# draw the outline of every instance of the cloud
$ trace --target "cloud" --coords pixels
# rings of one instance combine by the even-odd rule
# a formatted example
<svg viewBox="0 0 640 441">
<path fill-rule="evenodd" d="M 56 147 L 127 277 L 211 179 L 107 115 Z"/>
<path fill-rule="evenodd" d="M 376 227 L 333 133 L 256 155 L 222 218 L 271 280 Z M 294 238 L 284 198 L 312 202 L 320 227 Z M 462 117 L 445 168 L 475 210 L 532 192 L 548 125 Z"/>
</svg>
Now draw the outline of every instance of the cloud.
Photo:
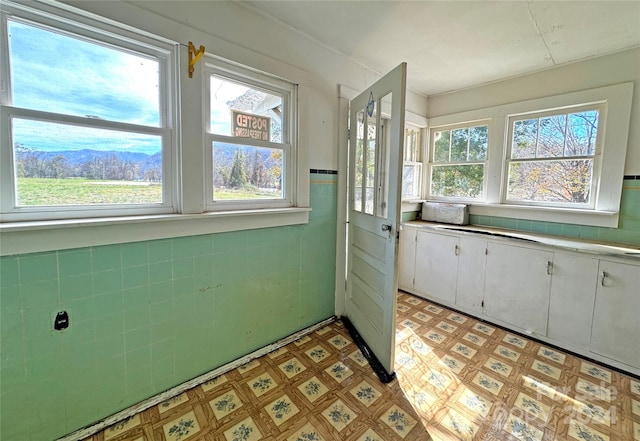
<svg viewBox="0 0 640 441">
<path fill-rule="evenodd" d="M 75 38 L 24 24 L 9 21 L 10 39 L 11 79 L 14 106 L 80 116 L 91 115 L 104 119 L 158 127 L 160 122 L 159 62 L 151 57 L 130 53 L 83 39 Z"/>
</svg>

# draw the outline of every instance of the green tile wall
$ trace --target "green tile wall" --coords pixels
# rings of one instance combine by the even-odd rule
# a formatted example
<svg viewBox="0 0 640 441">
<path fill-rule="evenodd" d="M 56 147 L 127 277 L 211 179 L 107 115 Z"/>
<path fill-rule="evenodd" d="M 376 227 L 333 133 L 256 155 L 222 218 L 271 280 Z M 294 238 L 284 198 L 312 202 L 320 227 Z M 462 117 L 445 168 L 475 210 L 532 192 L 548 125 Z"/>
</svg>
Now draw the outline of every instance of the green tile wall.
<svg viewBox="0 0 640 441">
<path fill-rule="evenodd" d="M 470 215 L 470 223 L 476 225 L 490 226 L 528 232 L 541 233 L 604 242 L 635 246 L 640 246 L 640 179 L 625 179 L 621 199 L 620 218 L 618 228 L 592 227 L 558 223 L 523 220 L 499 217 Z"/>
<path fill-rule="evenodd" d="M 333 315 L 334 303 L 337 178 L 335 174 L 312 173 L 310 191 L 312 211 L 307 225 L 263 229 L 4 257 L 0 259 L 0 439 L 8 441 L 49 440 L 71 432 L 301 329 Z M 53 319 L 58 310 L 68 310 L 71 326 L 61 333 L 53 330 Z"/>
<path fill-rule="evenodd" d="M 406 212 L 402 212 L 401 217 L 402 222 L 406 222 L 413 221 L 418 219 L 421 212 L 419 211 L 408 211 Z"/>
</svg>

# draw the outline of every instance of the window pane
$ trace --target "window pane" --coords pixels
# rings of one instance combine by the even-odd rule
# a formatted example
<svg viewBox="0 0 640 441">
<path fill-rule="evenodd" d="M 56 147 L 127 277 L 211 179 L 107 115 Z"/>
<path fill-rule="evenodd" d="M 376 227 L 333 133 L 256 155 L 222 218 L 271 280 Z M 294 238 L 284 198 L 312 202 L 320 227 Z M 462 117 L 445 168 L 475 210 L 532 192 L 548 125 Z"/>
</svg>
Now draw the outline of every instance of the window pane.
<svg viewBox="0 0 640 441">
<path fill-rule="evenodd" d="M 99 129 L 13 118 L 12 128 L 15 164 L 15 172 L 17 179 L 17 204 L 21 206 L 54 205 L 117 204 L 145 204 L 162 202 L 162 161 L 161 138 L 156 136 Z"/>
<path fill-rule="evenodd" d="M 589 159 L 582 160 L 562 160 L 519 162 L 511 162 L 509 168 L 508 192 L 507 199 L 521 201 L 580 204 L 589 204 L 591 184 L 593 171 L 593 160 Z"/>
<path fill-rule="evenodd" d="M 356 116 L 356 145 L 355 168 L 355 185 L 353 191 L 353 209 L 362 212 L 362 193 L 364 169 L 364 144 L 365 140 L 364 131 L 364 111 L 359 111 Z"/>
<path fill-rule="evenodd" d="M 402 188 L 402 196 L 404 197 L 419 196 L 420 190 L 419 192 L 420 172 L 420 165 L 416 164 L 410 165 L 403 165 Z"/>
<path fill-rule="evenodd" d="M 488 126 L 478 126 L 476 127 L 471 127 L 469 130 L 469 155 L 468 160 L 470 161 L 485 160 L 488 146 Z"/>
<path fill-rule="evenodd" d="M 513 127 L 513 134 L 511 152 L 511 156 L 513 159 L 534 158 L 536 154 L 537 131 L 538 127 L 538 121 L 536 117 L 535 119 L 516 121 Z"/>
<path fill-rule="evenodd" d="M 282 130 L 283 106 L 283 96 L 248 85 L 239 83 L 215 76 L 210 76 L 210 82 L 211 100 L 210 104 L 211 108 L 210 122 L 211 126 L 211 133 L 221 135 L 257 139 L 278 143 L 286 142 L 283 138 Z"/>
<path fill-rule="evenodd" d="M 159 64 L 157 60 L 108 47 L 80 39 L 9 20 L 8 25 L 13 106 L 57 113 L 152 126 L 160 126 L 159 93 Z"/>
<path fill-rule="evenodd" d="M 374 215 L 374 195 L 376 180 L 377 126 L 377 102 L 374 102 L 371 112 L 371 116 L 367 116 L 367 126 L 366 153 L 365 159 L 366 163 L 365 171 L 365 185 L 366 187 L 365 196 L 364 213 Z"/>
<path fill-rule="evenodd" d="M 539 130 L 537 154 L 536 157 L 540 158 L 549 157 L 562 157 L 564 152 L 564 145 L 566 125 L 566 115 L 555 115 L 539 119 Z"/>
<path fill-rule="evenodd" d="M 595 147 L 597 135 L 598 121 L 599 112 L 596 110 L 588 111 L 570 114 L 568 118 L 568 126 L 566 144 L 565 156 L 587 156 L 595 154 Z"/>
<path fill-rule="evenodd" d="M 482 196 L 483 186 L 483 180 L 484 164 L 468 164 L 470 165 L 433 166 L 431 172 L 431 189 L 430 193 L 432 196 L 451 197 L 478 198 Z"/>
<path fill-rule="evenodd" d="M 451 131 L 443 131 L 441 132 L 436 132 L 434 135 L 434 162 L 449 162 L 449 154 L 451 135 Z"/>
<path fill-rule="evenodd" d="M 284 198 L 283 189 L 284 152 L 280 150 L 242 145 L 213 142 L 213 174 L 214 200 L 280 199 Z"/>
<path fill-rule="evenodd" d="M 406 128 L 405 131 L 405 139 L 404 156 L 404 160 L 414 162 L 420 161 L 420 131 L 412 128 Z"/>
<path fill-rule="evenodd" d="M 451 141 L 451 162 L 459 162 L 467 160 L 467 152 L 469 137 L 468 128 L 452 130 Z"/>
</svg>

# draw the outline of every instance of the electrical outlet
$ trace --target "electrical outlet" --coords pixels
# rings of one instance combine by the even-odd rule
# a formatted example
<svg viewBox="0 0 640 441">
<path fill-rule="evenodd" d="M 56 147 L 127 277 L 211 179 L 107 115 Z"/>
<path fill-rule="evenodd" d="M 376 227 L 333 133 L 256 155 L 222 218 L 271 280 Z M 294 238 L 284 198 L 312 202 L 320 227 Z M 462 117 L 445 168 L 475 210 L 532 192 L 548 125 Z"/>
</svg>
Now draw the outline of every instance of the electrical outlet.
<svg viewBox="0 0 640 441">
<path fill-rule="evenodd" d="M 69 317 L 67 312 L 65 311 L 60 311 L 62 312 L 58 312 L 55 318 L 54 323 L 54 329 L 57 330 L 62 330 L 68 328 L 69 324 Z"/>
</svg>

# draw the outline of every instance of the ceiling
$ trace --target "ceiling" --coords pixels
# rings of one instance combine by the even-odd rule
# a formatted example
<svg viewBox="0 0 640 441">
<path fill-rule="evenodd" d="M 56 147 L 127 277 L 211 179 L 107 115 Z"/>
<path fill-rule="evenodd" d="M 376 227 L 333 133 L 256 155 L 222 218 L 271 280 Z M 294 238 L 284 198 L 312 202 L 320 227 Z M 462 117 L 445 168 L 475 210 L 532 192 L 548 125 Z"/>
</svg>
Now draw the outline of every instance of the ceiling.
<svg viewBox="0 0 640 441">
<path fill-rule="evenodd" d="M 640 1 L 367 1 L 280 1 L 259 0 L 239 2 L 343 54 L 356 62 L 382 74 L 404 61 L 408 62 L 408 88 L 426 96 L 464 88 L 546 69 L 559 65 L 640 46 Z"/>
</svg>

